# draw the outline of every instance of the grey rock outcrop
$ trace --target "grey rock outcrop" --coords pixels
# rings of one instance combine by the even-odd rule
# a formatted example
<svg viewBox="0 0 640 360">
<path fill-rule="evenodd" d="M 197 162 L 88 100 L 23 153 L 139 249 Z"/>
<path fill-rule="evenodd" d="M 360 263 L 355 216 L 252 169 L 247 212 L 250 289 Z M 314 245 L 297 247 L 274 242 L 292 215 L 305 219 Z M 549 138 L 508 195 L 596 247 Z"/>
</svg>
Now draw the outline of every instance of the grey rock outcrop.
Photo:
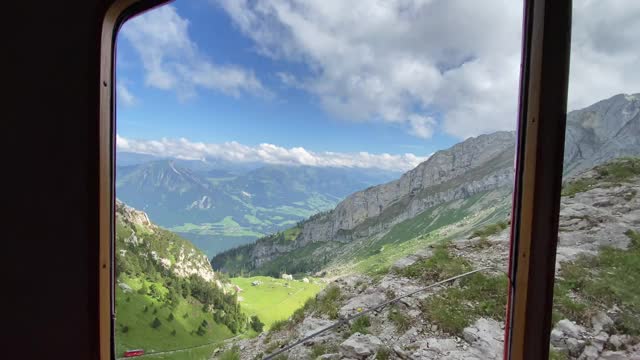
<svg viewBox="0 0 640 360">
<path fill-rule="evenodd" d="M 358 359 L 364 359 L 373 354 L 383 345 L 381 341 L 377 337 L 367 334 L 356 333 L 352 335 L 340 345 L 340 351 L 343 356 Z"/>
<path fill-rule="evenodd" d="M 564 159 L 566 175 L 573 175 L 612 159 L 625 156 L 640 156 L 640 98 L 640 94 L 629 95 L 625 94 L 620 94 L 596 103 L 586 108 L 570 112 L 567 117 L 567 127 Z"/>
<path fill-rule="evenodd" d="M 257 241 L 252 252 L 254 265 L 259 266 L 280 255 L 312 243 L 332 241 L 345 243 L 383 233 L 399 222 L 414 217 L 427 209 L 449 201 L 467 198 L 477 193 L 503 187 L 510 187 L 513 182 L 513 165 L 515 150 L 515 132 L 498 132 L 468 139 L 446 150 L 438 151 L 427 160 L 395 181 L 380 185 L 352 194 L 336 206 L 334 210 L 325 215 L 305 223 L 296 241 L 285 244 Z"/>
<path fill-rule="evenodd" d="M 323 242 L 348 243 L 384 234 L 399 222 L 412 218 L 426 210 L 446 202 L 467 198 L 477 193 L 505 187 L 510 189 L 513 184 L 513 164 L 515 149 L 515 132 L 497 132 L 468 139 L 446 150 L 439 151 L 412 170 L 404 174 L 400 179 L 352 194 L 336 206 L 334 210 L 305 223 L 296 241 L 283 244 L 258 240 L 251 252 L 251 264 L 258 267 L 282 255 L 312 243 Z M 640 94 L 630 95 L 620 94 L 592 105 L 584 109 L 573 111 L 568 114 L 564 161 L 565 165 L 565 177 L 569 178 L 597 165 L 618 157 L 640 155 Z"/>
</svg>

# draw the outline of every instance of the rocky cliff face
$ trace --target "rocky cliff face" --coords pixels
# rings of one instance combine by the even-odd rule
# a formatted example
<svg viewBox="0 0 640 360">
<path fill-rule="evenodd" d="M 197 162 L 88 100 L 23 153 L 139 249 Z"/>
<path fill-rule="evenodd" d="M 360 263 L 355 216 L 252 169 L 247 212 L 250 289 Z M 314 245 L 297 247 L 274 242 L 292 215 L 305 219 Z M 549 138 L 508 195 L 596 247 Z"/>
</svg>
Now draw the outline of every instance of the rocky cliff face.
<svg viewBox="0 0 640 360">
<path fill-rule="evenodd" d="M 117 225 L 116 242 L 116 250 L 121 258 L 117 263 L 128 257 L 142 257 L 152 259 L 156 264 L 169 271 L 174 275 L 183 278 L 196 275 L 208 281 L 214 281 L 215 274 L 206 255 L 196 248 L 189 242 L 168 231 L 158 227 L 150 221 L 146 213 L 135 209 L 126 205 L 120 201 L 116 199 L 116 221 Z"/>
<path fill-rule="evenodd" d="M 620 94 L 594 104 L 584 109 L 573 111 L 568 113 L 564 162 L 566 175 L 573 175 L 612 159 L 625 156 L 640 156 L 640 94 L 631 95 Z"/>
<path fill-rule="evenodd" d="M 476 193 L 510 185 L 513 181 L 513 158 L 515 151 L 515 132 L 498 132 L 471 138 L 446 150 L 439 151 L 414 169 L 404 174 L 400 179 L 352 194 L 343 201 L 332 211 L 325 215 L 303 224 L 300 234 L 296 240 L 287 244 L 276 244 L 266 241 L 258 241 L 252 254 L 256 267 L 282 254 L 311 243 L 328 241 L 347 242 L 379 234 L 390 228 L 396 223 L 413 217 L 427 209 L 445 202 L 468 197 Z"/>
<path fill-rule="evenodd" d="M 412 218 L 429 209 L 449 201 L 468 198 L 480 192 L 503 188 L 512 188 L 514 172 L 513 168 L 516 136 L 514 132 L 498 132 L 468 139 L 446 150 L 440 151 L 397 180 L 352 194 L 336 206 L 335 210 L 304 223 L 301 227 L 299 236 L 293 241 L 276 243 L 267 239 L 258 240 L 249 253 L 251 265 L 258 267 L 284 254 L 316 242 L 329 242 L 348 243 L 381 235 L 400 222 Z M 597 165 L 618 157 L 640 155 L 640 94 L 632 95 L 621 94 L 599 102 L 589 107 L 569 113 L 564 158 L 566 177 L 571 177 Z"/>
</svg>

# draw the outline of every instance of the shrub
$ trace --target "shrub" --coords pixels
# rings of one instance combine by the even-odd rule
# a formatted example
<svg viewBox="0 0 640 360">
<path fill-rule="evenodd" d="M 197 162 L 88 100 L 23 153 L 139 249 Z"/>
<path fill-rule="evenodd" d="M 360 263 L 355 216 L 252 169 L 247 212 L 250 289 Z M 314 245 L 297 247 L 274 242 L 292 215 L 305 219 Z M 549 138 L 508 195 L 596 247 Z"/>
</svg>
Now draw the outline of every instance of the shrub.
<svg viewBox="0 0 640 360">
<path fill-rule="evenodd" d="M 230 349 L 222 353 L 219 358 L 221 360 L 240 360 L 240 350 L 238 346 L 235 346 Z"/>
<path fill-rule="evenodd" d="M 282 330 L 288 327 L 289 323 L 289 321 L 287 320 L 280 320 L 273 322 L 270 328 L 270 332 L 277 332 Z"/>
<path fill-rule="evenodd" d="M 141 288 L 139 289 L 138 289 L 137 293 L 141 295 L 146 295 L 148 293 L 149 289 L 146 284 L 143 284 Z"/>
<path fill-rule="evenodd" d="M 330 286 L 326 288 L 323 296 L 315 302 L 316 310 L 320 313 L 326 315 L 331 319 L 337 319 L 338 315 L 339 307 L 342 296 L 340 288 L 336 286 Z"/>
<path fill-rule="evenodd" d="M 202 336 L 206 334 L 206 330 L 201 326 L 200 325 L 196 331 L 196 334 L 200 336 Z"/>
<path fill-rule="evenodd" d="M 251 318 L 251 328 L 258 333 L 260 333 L 263 331 L 264 327 L 264 323 L 262 323 L 257 315 L 253 315 Z"/>
<path fill-rule="evenodd" d="M 124 324 L 121 328 L 121 332 L 123 333 L 127 333 L 129 330 L 129 326 L 125 325 Z"/>
<path fill-rule="evenodd" d="M 404 333 L 409 329 L 410 325 L 410 318 L 406 314 L 402 313 L 398 306 L 395 305 L 391 307 L 388 315 L 388 319 L 393 322 L 398 333 Z"/>
<path fill-rule="evenodd" d="M 375 359 L 378 360 L 387 360 L 391 358 L 391 351 L 390 349 L 386 347 L 381 347 L 383 348 L 378 349 Z"/>
<path fill-rule="evenodd" d="M 325 354 L 337 353 L 338 351 L 338 347 L 337 345 L 321 344 L 317 343 L 319 344 L 314 344 L 311 349 L 311 358 L 314 359 Z"/>
<path fill-rule="evenodd" d="M 350 334 L 359 333 L 363 334 L 367 334 L 369 333 L 368 329 L 371 325 L 369 317 L 366 314 L 355 319 L 352 323 L 350 327 Z"/>
<path fill-rule="evenodd" d="M 476 237 L 485 238 L 496 234 L 500 232 L 508 227 L 508 223 L 505 221 L 500 221 L 500 222 L 493 224 L 488 225 L 481 229 L 476 230 L 471 234 L 470 239 Z"/>
<path fill-rule="evenodd" d="M 173 330 L 172 330 L 171 334 L 172 336 L 176 336 L 177 333 L 175 329 Z"/>
<path fill-rule="evenodd" d="M 156 317 L 155 317 L 150 326 L 155 329 L 156 329 L 161 326 L 161 321 Z"/>
<path fill-rule="evenodd" d="M 175 318 L 173 313 L 170 313 L 168 317 L 168 321 L 173 321 Z"/>
</svg>

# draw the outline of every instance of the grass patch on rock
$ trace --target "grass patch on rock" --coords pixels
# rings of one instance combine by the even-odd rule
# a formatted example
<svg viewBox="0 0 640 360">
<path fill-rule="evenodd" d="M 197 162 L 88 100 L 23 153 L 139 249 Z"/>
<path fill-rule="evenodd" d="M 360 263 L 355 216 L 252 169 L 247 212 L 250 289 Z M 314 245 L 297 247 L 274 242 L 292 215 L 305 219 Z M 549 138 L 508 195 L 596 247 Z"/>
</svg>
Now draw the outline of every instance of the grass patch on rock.
<svg viewBox="0 0 640 360">
<path fill-rule="evenodd" d="M 411 324 L 409 316 L 400 310 L 400 309 L 397 305 L 393 305 L 390 309 L 388 315 L 388 319 L 393 323 L 395 327 L 397 332 L 401 334 L 405 332 L 410 328 Z"/>
<path fill-rule="evenodd" d="M 597 312 L 617 306 L 620 310 L 615 319 L 614 327 L 619 332 L 635 336 L 640 335 L 640 289 L 638 285 L 637 278 L 640 273 L 640 233 L 629 229 L 625 234 L 630 238 L 631 242 L 628 249 L 620 249 L 609 247 L 603 247 L 597 255 L 584 255 L 571 262 L 563 264 L 556 282 L 554 294 L 554 321 L 566 318 L 588 325 L 591 317 Z"/>
<path fill-rule="evenodd" d="M 603 182 L 607 182 L 615 184 L 628 181 L 629 179 L 640 175 L 640 158 L 621 158 L 602 165 L 596 166 L 593 170 L 596 174 L 592 177 L 575 179 L 565 183 L 562 190 L 562 196 L 574 196 L 578 193 L 584 192 Z"/>
<path fill-rule="evenodd" d="M 473 238 L 478 237 L 482 239 L 486 239 L 488 237 L 499 233 L 508 227 L 507 221 L 501 221 L 496 223 L 488 225 L 480 229 L 474 231 L 469 237 L 469 239 Z"/>
<path fill-rule="evenodd" d="M 429 321 L 438 325 L 442 330 L 451 334 L 461 334 L 464 328 L 470 325 L 476 320 L 481 317 L 504 320 L 506 306 L 508 281 L 506 275 L 491 276 L 477 273 L 461 279 L 459 286 L 451 287 L 431 296 L 423 301 L 422 306 L 423 314 Z"/>
<path fill-rule="evenodd" d="M 351 323 L 349 331 L 351 335 L 356 333 L 365 334 L 369 334 L 369 330 L 368 330 L 371 325 L 370 319 L 367 315 L 363 315 L 363 316 L 357 318 Z"/>
<path fill-rule="evenodd" d="M 460 257 L 455 257 L 450 254 L 447 248 L 447 244 L 440 244 L 434 248 L 433 255 L 427 259 L 419 261 L 405 268 L 398 271 L 399 274 L 405 277 L 421 279 L 428 282 L 436 282 L 467 272 L 471 270 L 471 266 L 468 261 Z"/>
</svg>

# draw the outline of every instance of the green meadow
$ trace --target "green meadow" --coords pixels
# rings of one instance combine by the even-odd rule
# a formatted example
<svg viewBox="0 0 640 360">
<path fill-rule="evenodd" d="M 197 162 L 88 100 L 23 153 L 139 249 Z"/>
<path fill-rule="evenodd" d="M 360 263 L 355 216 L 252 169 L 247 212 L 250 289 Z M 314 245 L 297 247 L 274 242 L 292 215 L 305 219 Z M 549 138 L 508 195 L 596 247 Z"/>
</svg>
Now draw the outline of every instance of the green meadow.
<svg viewBox="0 0 640 360">
<path fill-rule="evenodd" d="M 200 356 L 202 352 L 213 353 L 214 345 L 234 336 L 232 332 L 224 325 L 216 323 L 212 315 L 202 311 L 202 304 L 192 298 L 180 300 L 175 308 L 171 308 L 149 296 L 136 293 L 142 285 L 139 281 L 132 280 L 128 282 L 135 291 L 124 293 L 118 286 L 116 290 L 116 357 L 121 357 L 126 350 L 139 349 L 144 349 L 146 353 L 152 353 L 168 351 L 206 345 L 201 348 L 156 356 L 153 358 L 172 359 L 202 359 L 208 356 Z M 200 335 L 194 335 L 205 320 L 208 326 L 201 328 L 205 331 Z M 163 291 L 168 291 L 159 283 L 149 283 L 145 285 L 154 284 Z M 154 324 L 155 319 L 159 320 Z"/>
<path fill-rule="evenodd" d="M 308 299 L 314 297 L 325 285 L 309 277 L 310 283 L 305 283 L 300 280 L 286 280 L 263 276 L 247 277 L 241 277 L 229 279 L 232 283 L 239 286 L 242 290 L 239 295 L 242 310 L 248 315 L 257 315 L 265 325 L 265 331 L 276 321 L 288 319 L 296 309 L 301 308 Z M 250 284 L 255 281 L 259 281 L 260 285 L 254 286 Z"/>
</svg>

